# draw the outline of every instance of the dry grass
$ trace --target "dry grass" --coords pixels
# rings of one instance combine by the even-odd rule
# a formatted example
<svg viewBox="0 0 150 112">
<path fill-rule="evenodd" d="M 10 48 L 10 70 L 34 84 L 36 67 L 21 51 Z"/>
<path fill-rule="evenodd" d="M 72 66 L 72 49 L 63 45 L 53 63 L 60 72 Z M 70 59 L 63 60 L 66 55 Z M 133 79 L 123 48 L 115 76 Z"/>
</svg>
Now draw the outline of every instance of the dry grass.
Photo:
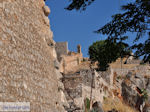
<svg viewBox="0 0 150 112">
<path fill-rule="evenodd" d="M 110 110 L 115 109 L 119 111 L 120 112 L 139 112 L 129 106 L 123 103 L 122 104 L 122 100 L 121 102 L 118 98 L 113 99 L 111 98 L 106 98 L 103 103 L 103 108 L 105 112 L 106 110 L 106 112 Z"/>
</svg>

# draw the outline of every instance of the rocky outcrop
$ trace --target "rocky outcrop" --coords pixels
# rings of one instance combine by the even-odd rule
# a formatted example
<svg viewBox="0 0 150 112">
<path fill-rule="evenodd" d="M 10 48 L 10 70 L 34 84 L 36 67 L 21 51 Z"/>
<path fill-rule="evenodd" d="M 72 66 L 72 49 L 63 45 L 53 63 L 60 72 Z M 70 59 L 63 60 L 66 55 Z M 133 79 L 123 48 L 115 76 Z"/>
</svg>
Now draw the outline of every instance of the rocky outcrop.
<svg viewBox="0 0 150 112">
<path fill-rule="evenodd" d="M 53 54 L 54 48 L 55 43 L 52 38 L 53 34 L 50 29 L 48 15 L 50 12 L 49 8 L 45 4 L 43 0 L 0 0 L 0 102 L 30 102 L 31 106 L 31 112 L 63 112 L 64 110 L 61 104 L 61 98 L 60 94 L 58 90 L 59 85 L 58 80 L 56 73 L 55 67 L 59 67 L 56 64 L 54 68 L 55 55 Z"/>
<path fill-rule="evenodd" d="M 150 112 L 150 78 L 148 78 L 146 82 L 146 89 L 148 96 L 144 109 L 144 112 Z"/>
<path fill-rule="evenodd" d="M 109 111 L 107 112 L 119 112 L 117 110 L 113 109 Z"/>
<path fill-rule="evenodd" d="M 150 99 L 149 94 L 150 94 L 149 83 L 150 85 L 149 81 L 150 79 L 145 78 L 141 75 L 137 73 L 131 72 L 129 72 L 126 76 L 126 77 L 122 83 L 122 96 L 124 100 L 125 101 L 130 105 L 134 107 L 135 107 L 142 112 L 145 111 L 143 112 L 148 112 L 149 106 L 150 106 L 149 103 L 150 102 L 149 97 Z"/>
<path fill-rule="evenodd" d="M 93 111 L 98 112 L 104 112 L 101 102 L 95 102 L 92 106 Z"/>
<path fill-rule="evenodd" d="M 91 99 L 92 103 L 91 106 L 93 103 L 93 108 L 96 109 L 100 110 L 101 107 L 100 102 L 103 102 L 104 97 L 106 97 L 110 95 L 111 87 L 100 75 L 99 73 L 90 69 L 86 70 L 82 70 L 73 74 L 64 74 L 62 79 L 64 84 L 66 98 L 70 106 L 71 107 L 67 109 L 70 110 L 68 111 L 76 109 L 80 110 L 84 110 L 85 106 L 85 102 L 84 101 L 86 98 Z"/>
</svg>

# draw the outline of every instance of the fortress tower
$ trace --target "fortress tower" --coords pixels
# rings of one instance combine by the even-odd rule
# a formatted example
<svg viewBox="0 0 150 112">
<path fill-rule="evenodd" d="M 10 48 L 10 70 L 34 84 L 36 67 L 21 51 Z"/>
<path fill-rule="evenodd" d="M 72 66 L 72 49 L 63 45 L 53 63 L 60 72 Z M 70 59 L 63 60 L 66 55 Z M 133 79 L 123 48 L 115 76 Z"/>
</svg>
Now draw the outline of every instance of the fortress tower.
<svg viewBox="0 0 150 112">
<path fill-rule="evenodd" d="M 77 46 L 77 53 L 81 53 L 79 54 L 83 53 L 81 51 L 81 45 L 79 43 Z"/>
</svg>

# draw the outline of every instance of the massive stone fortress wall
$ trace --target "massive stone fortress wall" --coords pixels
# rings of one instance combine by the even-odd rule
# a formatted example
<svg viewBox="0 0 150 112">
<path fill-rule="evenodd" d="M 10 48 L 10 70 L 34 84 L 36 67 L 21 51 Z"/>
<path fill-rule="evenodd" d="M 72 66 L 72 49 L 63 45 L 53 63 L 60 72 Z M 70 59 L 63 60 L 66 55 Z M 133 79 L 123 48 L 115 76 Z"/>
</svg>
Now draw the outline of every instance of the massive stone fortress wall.
<svg viewBox="0 0 150 112">
<path fill-rule="evenodd" d="M 55 71 L 53 63 L 54 59 L 53 54 L 53 47 L 47 45 L 53 45 L 52 32 L 50 31 L 49 20 L 47 16 L 47 12 L 43 12 L 48 9 L 45 5 L 44 0 L 0 0 L 0 102 L 31 102 L 31 112 L 59 112 L 64 110 L 59 106 L 59 100 L 60 100 L 58 92 L 58 82 Z"/>
</svg>

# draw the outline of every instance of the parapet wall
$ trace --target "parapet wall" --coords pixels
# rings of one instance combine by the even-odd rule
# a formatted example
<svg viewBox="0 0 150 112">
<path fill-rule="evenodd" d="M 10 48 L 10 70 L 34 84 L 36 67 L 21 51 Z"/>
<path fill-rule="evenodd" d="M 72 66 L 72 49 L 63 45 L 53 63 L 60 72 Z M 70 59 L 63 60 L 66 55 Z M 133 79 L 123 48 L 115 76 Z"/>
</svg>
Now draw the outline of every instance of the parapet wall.
<svg viewBox="0 0 150 112">
<path fill-rule="evenodd" d="M 74 54 L 76 55 L 72 55 L 62 56 L 62 59 L 60 63 L 61 63 L 61 67 L 60 67 L 62 72 L 65 73 L 67 73 L 73 71 L 75 67 L 79 65 L 81 63 L 83 56 L 82 58 L 82 54 Z"/>
</svg>

